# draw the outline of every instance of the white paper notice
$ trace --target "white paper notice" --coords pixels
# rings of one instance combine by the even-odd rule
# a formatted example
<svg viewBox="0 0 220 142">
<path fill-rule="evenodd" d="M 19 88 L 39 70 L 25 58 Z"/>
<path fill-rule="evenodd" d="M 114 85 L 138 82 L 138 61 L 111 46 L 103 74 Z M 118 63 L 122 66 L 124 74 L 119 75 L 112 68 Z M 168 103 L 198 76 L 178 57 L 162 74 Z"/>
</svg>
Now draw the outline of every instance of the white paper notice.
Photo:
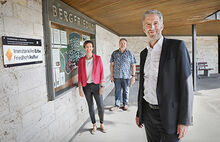
<svg viewBox="0 0 220 142">
<path fill-rule="evenodd" d="M 67 32 L 66 31 L 62 31 L 61 29 L 61 44 L 63 45 L 67 45 Z"/>
<path fill-rule="evenodd" d="M 55 72 L 56 80 L 55 79 L 56 83 L 56 87 L 59 87 L 61 85 L 60 82 L 60 69 L 59 68 L 55 68 Z"/>
<path fill-rule="evenodd" d="M 53 67 L 60 67 L 60 58 L 59 49 L 54 49 L 52 50 L 53 54 Z"/>
<path fill-rule="evenodd" d="M 56 72 L 55 68 L 53 68 L 53 72 L 54 82 L 53 80 L 54 84 L 54 88 L 56 88 L 56 77 L 55 72 Z"/>
<path fill-rule="evenodd" d="M 60 45 L 61 44 L 60 37 L 60 31 L 61 30 L 57 29 L 52 30 L 54 31 L 54 44 L 59 44 Z"/>
<path fill-rule="evenodd" d="M 62 72 L 60 74 L 60 85 L 64 85 L 65 83 L 65 74 L 66 73 Z"/>
</svg>

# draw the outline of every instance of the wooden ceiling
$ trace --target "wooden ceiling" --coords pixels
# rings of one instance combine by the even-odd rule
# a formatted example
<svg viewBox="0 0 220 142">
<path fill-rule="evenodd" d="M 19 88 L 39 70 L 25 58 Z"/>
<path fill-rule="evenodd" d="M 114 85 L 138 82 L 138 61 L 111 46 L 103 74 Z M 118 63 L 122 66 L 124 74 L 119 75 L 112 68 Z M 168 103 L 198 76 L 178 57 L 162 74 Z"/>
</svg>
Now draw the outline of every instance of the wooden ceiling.
<svg viewBox="0 0 220 142">
<path fill-rule="evenodd" d="M 220 10 L 220 0 L 61 0 L 65 3 L 90 17 L 111 30 L 120 36 L 135 36 L 144 35 L 142 28 L 142 16 L 145 11 L 151 9 L 156 9 L 162 12 L 164 17 L 164 22 L 165 28 L 163 32 L 164 35 L 192 35 L 192 24 L 196 24 L 197 30 L 197 35 L 220 35 L 220 20 L 211 21 L 205 20 L 206 17 L 219 10 Z"/>
</svg>

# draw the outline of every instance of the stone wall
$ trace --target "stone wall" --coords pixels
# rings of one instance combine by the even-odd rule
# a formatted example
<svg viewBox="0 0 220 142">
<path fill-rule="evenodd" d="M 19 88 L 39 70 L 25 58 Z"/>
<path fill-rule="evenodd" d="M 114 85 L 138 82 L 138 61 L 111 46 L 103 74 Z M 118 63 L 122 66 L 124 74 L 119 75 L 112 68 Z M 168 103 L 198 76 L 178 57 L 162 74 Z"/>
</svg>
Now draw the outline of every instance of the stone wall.
<svg viewBox="0 0 220 142">
<path fill-rule="evenodd" d="M 216 36 L 197 36 L 196 44 L 197 52 L 196 51 L 197 57 L 197 61 L 200 62 L 206 62 L 208 63 L 208 67 L 213 68 L 215 69 L 213 70 L 211 70 L 210 73 L 217 73 L 218 71 L 218 37 Z M 139 36 L 141 37 L 124 37 L 128 40 L 128 44 L 127 46 L 135 55 L 137 62 L 138 65 L 139 63 L 140 58 L 139 56 L 140 52 L 146 47 L 146 44 L 147 42 L 146 37 Z M 192 37 L 190 36 L 166 36 L 167 38 L 180 39 L 185 41 L 187 48 L 190 54 L 191 60 L 192 58 Z M 198 73 L 202 74 L 202 70 Z"/>
<path fill-rule="evenodd" d="M 3 52 L 1 47 L 0 54 L 0 81 L 1 79 L 0 88 L 0 142 L 51 142 L 49 141 L 58 142 L 68 142 L 89 117 L 87 105 L 85 98 L 79 96 L 77 86 L 67 91 L 58 98 L 53 101 L 48 101 L 46 77 L 46 68 L 45 59 L 43 59 L 43 63 L 37 64 L 19 66 L 7 68 L 3 67 Z M 42 11 L 42 0 L 8 0 L 4 5 L 0 4 L 0 37 L 5 36 L 10 36 L 41 39 L 44 44 L 43 32 Z M 117 48 L 115 43 L 118 43 L 118 37 L 110 32 L 99 26 L 97 26 L 96 32 L 97 36 L 96 40 L 97 44 L 97 54 L 102 56 L 105 72 L 106 86 L 104 97 L 112 90 L 114 84 L 109 82 L 109 65 L 110 53 Z M 43 43 L 43 58 L 45 58 L 45 49 Z M 2 39 L 0 39 L 0 45 L 2 48 Z"/>
<path fill-rule="evenodd" d="M 0 119 L 0 142 L 52 142 L 65 142 L 69 141 L 82 125 L 89 117 L 87 105 L 85 98 L 79 96 L 77 87 L 72 88 L 53 101 L 48 101 L 46 77 L 45 51 L 44 45 L 43 46 L 43 63 L 5 68 L 3 65 L 3 54 L 2 47 L 0 50 Z M 41 39 L 43 43 L 44 43 L 43 33 L 42 10 L 42 0 L 8 0 L 4 5 L 0 4 L 0 37 L 5 36 L 10 36 Z M 109 62 L 111 53 L 119 47 L 119 37 L 113 33 L 97 25 L 96 28 L 96 40 L 97 54 L 101 56 L 103 61 L 105 78 L 106 81 L 104 97 L 106 97 L 113 88 L 114 84 L 110 82 L 110 75 Z M 217 69 L 217 37 L 197 37 L 198 61 L 207 61 L 210 67 L 215 68 L 214 73 Z M 134 53 L 137 60 L 137 64 L 139 64 L 139 57 L 140 51 L 144 49 L 146 44 L 145 37 L 127 37 L 128 41 L 128 48 Z M 176 37 L 185 40 L 190 52 L 191 46 L 191 37 Z M 2 45 L 2 39 L 0 39 L 0 48 Z"/>
<path fill-rule="evenodd" d="M 113 51 L 119 48 L 119 37 L 111 32 L 106 30 L 99 26 L 96 26 L 96 39 L 97 55 L 100 55 L 102 59 L 103 63 L 105 79 L 105 92 L 109 92 L 108 93 L 113 89 L 114 85 L 114 83 L 111 83 L 110 80 L 110 58 Z M 108 95 L 107 93 L 106 95 Z"/>
<path fill-rule="evenodd" d="M 196 41 L 196 49 L 197 47 L 196 54 L 197 54 L 196 56 L 197 62 L 206 62 L 208 63 L 208 67 L 212 68 L 215 70 L 211 70 L 210 73 L 217 73 L 218 71 L 218 37 L 216 36 L 197 36 Z M 171 36 L 167 36 L 167 38 L 171 38 L 184 40 L 186 44 L 188 50 L 190 54 L 191 60 L 192 58 L 192 37 L 190 36 L 176 36 L 178 37 Z M 203 72 L 204 71 L 199 71 L 199 74 L 202 74 Z"/>
<path fill-rule="evenodd" d="M 140 37 L 123 37 L 126 38 L 128 42 L 127 43 L 127 48 L 131 51 L 132 51 L 136 59 L 136 61 L 137 63 L 135 64 L 139 65 L 140 63 L 140 52 L 146 47 L 147 41 L 146 37 L 138 36 Z"/>
<path fill-rule="evenodd" d="M 0 142 L 28 141 L 32 137 L 42 132 L 38 130 L 51 124 L 52 119 L 48 119 L 49 115 L 51 117 L 53 112 L 51 112 L 47 115 L 43 113 L 44 107 L 47 103 L 47 91 L 46 86 L 45 65 L 45 61 L 43 58 L 43 63 L 30 65 L 21 66 L 6 68 L 4 68 L 3 63 L 3 52 L 1 47 L 0 54 L 0 81 L 1 79 L 0 87 Z M 25 1 L 27 0 L 8 0 L 4 5 L 0 4 L 0 37 L 4 36 L 8 36 L 23 37 L 29 38 L 29 37 L 43 40 L 42 10 L 42 5 L 41 1 L 33 0 Z M 0 39 L 0 45 L 2 48 L 2 39 Z M 43 124 L 43 120 L 47 120 Z"/>
</svg>

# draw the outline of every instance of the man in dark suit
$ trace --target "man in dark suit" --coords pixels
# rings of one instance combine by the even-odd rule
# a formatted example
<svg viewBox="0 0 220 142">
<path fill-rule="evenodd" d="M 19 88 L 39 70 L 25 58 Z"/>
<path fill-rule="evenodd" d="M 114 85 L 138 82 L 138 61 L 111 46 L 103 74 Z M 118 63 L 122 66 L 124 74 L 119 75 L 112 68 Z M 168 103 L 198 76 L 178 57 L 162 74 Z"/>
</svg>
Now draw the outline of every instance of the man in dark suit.
<svg viewBox="0 0 220 142">
<path fill-rule="evenodd" d="M 162 31 L 164 27 L 163 22 L 163 17 L 161 13 L 157 10 L 149 10 L 144 13 L 143 18 L 143 30 L 147 36 L 149 43 L 145 49 L 141 52 L 140 57 L 140 77 L 138 97 L 138 108 L 136 118 L 136 123 L 140 128 L 145 126 L 146 135 L 147 135 L 148 142 L 179 142 L 182 137 L 184 137 L 188 130 L 188 126 L 192 125 L 192 108 L 193 100 L 192 79 L 190 61 L 189 55 L 184 42 L 180 40 L 170 39 L 164 38 L 162 35 Z"/>
</svg>

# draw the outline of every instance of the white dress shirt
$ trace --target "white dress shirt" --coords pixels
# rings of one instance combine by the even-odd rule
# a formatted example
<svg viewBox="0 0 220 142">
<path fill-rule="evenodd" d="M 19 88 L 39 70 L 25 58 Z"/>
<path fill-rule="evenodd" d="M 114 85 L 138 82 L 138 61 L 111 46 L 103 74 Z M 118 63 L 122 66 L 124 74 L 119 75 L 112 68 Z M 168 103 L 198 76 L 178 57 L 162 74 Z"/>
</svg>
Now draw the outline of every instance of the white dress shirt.
<svg viewBox="0 0 220 142">
<path fill-rule="evenodd" d="M 161 54 L 163 39 L 163 37 L 161 37 L 156 44 L 155 44 L 153 48 L 150 48 L 150 46 L 148 43 L 147 47 L 148 51 L 146 60 L 144 68 L 144 99 L 149 103 L 154 105 L 158 105 L 158 102 L 156 93 L 157 81 L 158 77 L 159 63 Z"/>
<path fill-rule="evenodd" d="M 93 83 L 93 79 L 92 75 L 93 71 L 93 58 L 89 60 L 86 60 L 86 67 L 87 79 L 87 83 Z"/>
</svg>

